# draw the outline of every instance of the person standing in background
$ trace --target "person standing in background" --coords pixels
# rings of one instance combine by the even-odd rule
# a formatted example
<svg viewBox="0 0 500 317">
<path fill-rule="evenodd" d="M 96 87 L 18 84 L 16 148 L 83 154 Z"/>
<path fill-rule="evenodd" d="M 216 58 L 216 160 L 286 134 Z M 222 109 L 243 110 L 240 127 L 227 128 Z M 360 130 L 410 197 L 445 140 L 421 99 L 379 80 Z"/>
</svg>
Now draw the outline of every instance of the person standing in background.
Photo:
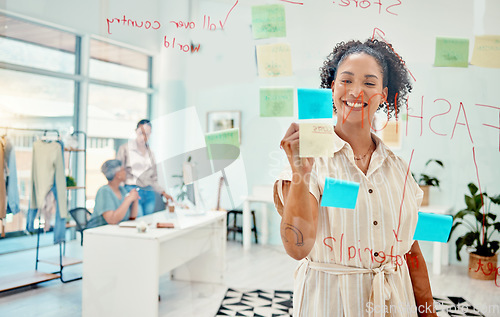
<svg viewBox="0 0 500 317">
<path fill-rule="evenodd" d="M 139 205 L 138 216 L 147 215 L 153 213 L 155 205 L 155 192 L 159 193 L 167 203 L 169 199 L 173 202 L 173 198 L 162 188 L 158 182 L 158 176 L 156 164 L 153 154 L 149 147 L 148 141 L 151 134 L 152 128 L 151 121 L 144 119 L 137 122 L 136 133 L 136 138 L 131 140 L 119 148 L 116 158 L 122 162 L 126 172 L 125 188 L 128 192 L 136 188 L 140 188 L 139 195 Z"/>
</svg>

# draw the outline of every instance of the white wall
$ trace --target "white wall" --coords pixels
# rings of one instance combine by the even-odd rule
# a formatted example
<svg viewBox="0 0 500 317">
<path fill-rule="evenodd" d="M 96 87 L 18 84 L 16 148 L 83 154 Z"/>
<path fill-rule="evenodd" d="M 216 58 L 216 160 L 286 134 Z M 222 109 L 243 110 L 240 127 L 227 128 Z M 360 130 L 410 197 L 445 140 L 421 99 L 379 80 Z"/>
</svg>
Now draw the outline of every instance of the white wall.
<svg viewBox="0 0 500 317">
<path fill-rule="evenodd" d="M 466 68 L 433 68 L 436 37 L 454 37 L 470 39 L 471 55 L 475 35 L 488 34 L 500 35 L 499 3 L 493 0 L 401 1 L 401 5 L 388 8 L 399 15 L 393 15 L 384 11 L 397 0 L 382 1 L 381 11 L 372 3 L 366 10 L 356 6 L 353 0 L 347 8 L 339 5 L 344 2 L 302 0 L 303 5 L 277 1 L 240 0 L 228 16 L 229 11 L 237 0 L 143 1 L 49 1 L 5 0 L 3 8 L 32 17 L 73 28 L 80 32 L 97 34 L 159 53 L 154 66 L 157 91 L 154 114 L 158 117 L 190 107 L 195 107 L 198 114 L 197 124 L 206 130 L 206 111 L 223 110 L 240 110 L 242 114 L 242 135 L 241 152 L 244 163 L 248 188 L 260 184 L 271 184 L 286 161 L 279 147 L 279 142 L 291 122 L 297 120 L 297 115 L 293 118 L 259 118 L 259 88 L 272 86 L 297 87 L 319 87 L 319 66 L 337 42 L 354 38 L 363 40 L 372 36 L 375 27 L 385 32 L 385 37 L 405 60 L 416 80 L 409 103 L 412 115 L 420 115 L 420 103 L 423 97 L 422 132 L 420 136 L 420 120 L 410 117 L 408 123 L 408 135 L 403 137 L 402 148 L 395 151 L 408 161 L 413 150 L 412 171 L 418 173 L 423 170 L 425 162 L 430 158 L 441 159 L 445 165 L 445 170 L 431 168 L 427 171 L 441 178 L 441 191 L 432 191 L 431 203 L 453 205 L 456 211 L 464 207 L 463 198 L 468 182 L 477 182 L 476 171 L 472 156 L 474 146 L 482 189 L 491 194 L 500 194 L 498 163 L 500 159 L 498 130 L 484 125 L 499 126 L 498 110 L 475 106 L 481 104 L 499 107 L 497 95 L 500 70 L 470 66 Z M 259 78 L 257 74 L 255 45 L 281 42 L 290 44 L 292 55 L 293 77 Z M 286 9 L 287 35 L 284 39 L 253 40 L 251 26 L 251 6 L 259 4 L 282 4 Z M 129 18 L 160 21 L 163 27 L 157 31 L 118 27 L 113 29 L 112 35 L 107 34 L 106 18 L 125 15 Z M 200 44 L 200 52 L 191 54 L 178 49 L 163 47 L 164 35 L 170 41 L 175 37 L 177 44 Z M 202 29 L 203 19 L 208 16 L 217 23 L 227 18 L 224 31 L 209 31 Z M 269 213 L 270 221 L 273 225 L 271 243 L 280 244 L 277 213 Z M 473 142 L 465 125 L 455 125 L 460 103 L 464 106 Z M 432 129 L 445 136 L 435 134 L 429 125 L 431 118 L 447 110 L 443 103 L 433 101 L 440 98 L 447 99 L 453 107 L 449 113 L 432 119 Z M 195 29 L 177 29 L 171 21 L 195 21 Z M 450 259 L 455 263 L 454 248 L 455 234 L 450 243 Z M 167 136 L 183 143 L 182 135 Z M 458 118 L 458 122 L 465 122 L 463 111 Z M 406 132 L 406 122 L 402 121 L 402 130 Z M 426 251 L 427 258 L 432 256 Z"/>
</svg>

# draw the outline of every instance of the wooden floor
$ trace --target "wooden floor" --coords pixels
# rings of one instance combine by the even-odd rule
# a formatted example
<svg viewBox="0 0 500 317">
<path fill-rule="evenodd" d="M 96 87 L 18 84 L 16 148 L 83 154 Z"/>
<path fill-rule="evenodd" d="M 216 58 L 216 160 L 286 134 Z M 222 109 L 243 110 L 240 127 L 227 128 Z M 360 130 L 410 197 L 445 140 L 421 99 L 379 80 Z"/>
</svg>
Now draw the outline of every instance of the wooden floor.
<svg viewBox="0 0 500 317">
<path fill-rule="evenodd" d="M 240 243 L 228 241 L 226 274 L 224 285 L 170 281 L 167 275 L 160 280 L 160 297 L 159 308 L 160 316 L 171 317 L 214 317 L 227 288 L 275 290 L 293 290 L 293 272 L 297 263 L 285 254 L 281 247 L 254 245 L 250 251 L 244 252 Z M 0 293 L 0 317 L 33 316 L 42 317 L 57 316 L 81 316 L 81 280 L 64 284 L 59 280 L 53 280 L 38 285 Z M 481 281 L 469 279 L 466 274 L 464 266 L 449 266 L 443 269 L 443 275 L 430 277 L 434 295 L 462 296 L 479 308 L 490 305 L 497 309 L 497 313 L 486 314 L 486 316 L 500 316 L 500 287 L 496 287 L 493 281 Z M 34 270 L 35 251 L 23 251 L 0 256 L 0 276 Z M 66 256 L 81 258 L 82 249 L 78 241 L 73 241 L 67 244 Z M 41 257 L 58 255 L 58 248 L 54 247 L 41 248 Z M 81 274 L 81 265 L 68 268 L 68 276 Z M 58 269 L 42 262 L 40 269 L 46 272 Z"/>
</svg>

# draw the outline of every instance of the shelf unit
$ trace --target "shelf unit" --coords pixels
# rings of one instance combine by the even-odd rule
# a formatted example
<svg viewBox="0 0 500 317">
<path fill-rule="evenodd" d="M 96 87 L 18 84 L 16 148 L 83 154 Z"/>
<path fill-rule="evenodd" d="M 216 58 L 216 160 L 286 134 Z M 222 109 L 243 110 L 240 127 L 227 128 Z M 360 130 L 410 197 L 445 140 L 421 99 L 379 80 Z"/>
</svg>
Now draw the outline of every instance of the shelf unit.
<svg viewBox="0 0 500 317">
<path fill-rule="evenodd" d="M 6 276 L 0 278 L 0 292 L 7 291 L 48 281 L 60 278 L 60 275 L 55 273 L 47 273 L 36 270 L 32 271 L 22 272 Z M 51 129 L 36 129 L 22 128 L 2 127 L 3 129 L 8 130 L 22 131 L 43 132 L 43 135 L 46 136 L 48 132 L 55 133 L 58 139 L 60 138 L 59 131 Z M 38 257 L 39 239 L 39 234 L 37 240 L 37 255 Z"/>
<path fill-rule="evenodd" d="M 63 274 L 63 270 L 66 266 L 81 264 L 83 260 L 67 257 L 65 255 L 65 243 L 59 243 L 59 256 L 43 259 L 39 258 L 41 225 L 37 231 L 36 261 L 35 266 L 35 271 L 22 272 L 2 277 L 0 277 L 0 292 L 7 291 L 44 282 L 56 279 L 60 279 L 64 283 L 81 279 L 82 276 L 65 281 Z M 84 166 L 83 173 L 83 186 L 75 186 L 67 187 L 67 193 L 70 197 L 70 192 L 84 190 L 83 201 L 84 205 L 86 201 L 86 182 L 85 178 L 86 170 L 86 151 L 87 137 L 85 133 L 81 131 L 76 131 L 71 135 L 76 135 L 78 139 L 78 144 L 83 144 L 83 148 L 65 148 L 63 152 L 70 152 L 70 157 L 68 164 L 70 172 L 72 171 L 71 166 L 71 153 L 83 153 L 82 157 Z M 17 130 L 39 132 L 43 132 L 45 137 L 48 132 L 57 134 L 57 138 L 60 138 L 59 131 L 48 129 L 30 129 L 20 128 L 0 127 L 7 130 Z M 59 270 L 52 273 L 47 273 L 38 271 L 38 262 L 59 266 Z M 75 225 L 71 223 L 67 223 L 66 229 Z M 39 224 L 42 217 L 39 217 Z M 77 178 L 77 184 L 79 183 Z"/>
</svg>

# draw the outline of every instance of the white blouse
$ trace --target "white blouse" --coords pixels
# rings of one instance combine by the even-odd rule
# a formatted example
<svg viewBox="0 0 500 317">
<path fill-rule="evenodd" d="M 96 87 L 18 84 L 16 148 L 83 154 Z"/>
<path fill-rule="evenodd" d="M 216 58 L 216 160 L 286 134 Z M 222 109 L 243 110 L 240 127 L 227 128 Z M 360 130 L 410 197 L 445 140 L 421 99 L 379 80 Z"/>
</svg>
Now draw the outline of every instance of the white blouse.
<svg viewBox="0 0 500 317">
<path fill-rule="evenodd" d="M 376 136 L 372 135 L 376 145 L 366 175 L 356 166 L 351 146 L 334 134 L 334 157 L 315 158 L 309 189 L 318 202 L 319 213 L 316 241 L 309 255 L 300 262 L 295 274 L 294 299 L 294 316 L 417 316 L 413 290 L 407 265 L 404 256 L 411 248 L 418 217 L 418 210 L 424 194 L 416 183 L 412 176 L 407 163 L 397 156 Z M 355 210 L 320 206 L 326 177 L 357 182 L 360 186 Z M 277 187 L 280 200 L 278 208 L 283 205 L 282 180 L 291 180 L 291 170 L 289 166 L 279 177 Z"/>
</svg>

